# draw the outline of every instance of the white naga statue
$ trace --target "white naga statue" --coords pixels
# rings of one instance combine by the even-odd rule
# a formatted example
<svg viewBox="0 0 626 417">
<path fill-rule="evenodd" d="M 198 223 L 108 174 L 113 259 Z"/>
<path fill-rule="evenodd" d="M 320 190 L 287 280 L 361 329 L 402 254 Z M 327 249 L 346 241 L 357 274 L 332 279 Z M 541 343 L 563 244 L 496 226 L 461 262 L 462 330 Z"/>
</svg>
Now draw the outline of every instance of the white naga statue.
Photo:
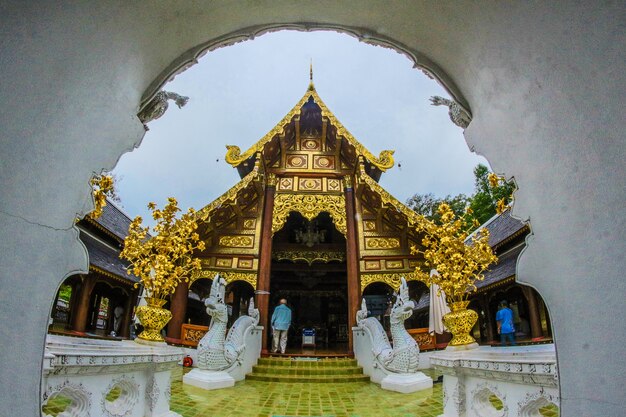
<svg viewBox="0 0 626 417">
<path fill-rule="evenodd" d="M 259 311 L 255 308 L 253 298 L 249 302 L 248 316 L 241 316 L 234 323 L 227 334 L 228 310 L 225 302 L 225 291 L 226 281 L 217 274 L 213 281 L 209 297 L 205 300 L 206 311 L 212 318 L 209 330 L 200 341 L 197 348 L 198 369 L 214 371 L 223 371 L 241 362 L 242 357 L 246 347 L 245 342 L 246 333 L 258 325 L 259 317 Z"/>
<path fill-rule="evenodd" d="M 415 307 L 414 302 L 409 299 L 408 286 L 404 278 L 401 278 L 401 285 L 391 312 L 390 319 L 393 348 L 390 343 L 386 333 L 381 324 L 375 317 L 366 318 L 368 314 L 365 299 L 362 300 L 362 307 L 357 313 L 357 326 L 371 335 L 371 349 L 374 356 L 374 368 L 382 367 L 386 371 L 394 373 L 414 373 L 418 371 L 419 359 L 419 348 L 416 342 L 405 329 L 404 323 L 412 314 Z"/>
</svg>

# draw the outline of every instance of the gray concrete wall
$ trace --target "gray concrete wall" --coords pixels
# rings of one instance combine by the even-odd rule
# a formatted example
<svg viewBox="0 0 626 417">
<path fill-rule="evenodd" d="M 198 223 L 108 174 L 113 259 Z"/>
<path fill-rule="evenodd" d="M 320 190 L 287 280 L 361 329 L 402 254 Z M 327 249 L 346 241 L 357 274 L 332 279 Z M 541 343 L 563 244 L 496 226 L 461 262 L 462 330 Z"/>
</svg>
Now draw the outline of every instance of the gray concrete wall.
<svg viewBox="0 0 626 417">
<path fill-rule="evenodd" d="M 469 146 L 488 158 L 495 170 L 514 177 L 520 188 L 513 214 L 532 221 L 533 235 L 521 259 L 517 277 L 538 289 L 550 308 L 557 343 L 563 416 L 624 416 L 625 350 L 624 322 L 615 318 L 623 310 L 625 149 L 623 123 L 625 88 L 625 7 L 623 2 L 529 2 L 449 1 L 445 2 L 367 1 L 352 2 L 279 0 L 271 2 L 245 1 L 145 2 L 128 5 L 123 2 L 76 2 L 70 7 L 43 1 L 3 2 L 0 6 L 0 96 L 2 103 L 0 114 L 0 229 L 2 233 L 0 263 L 1 360 L 5 369 L 0 374 L 0 416 L 39 416 L 39 383 L 46 323 L 56 288 L 67 274 L 87 267 L 86 255 L 71 228 L 76 214 L 90 210 L 88 179 L 103 168 L 112 168 L 120 154 L 138 145 L 144 132 L 136 116 L 142 98 L 172 70 L 192 58 L 197 45 L 218 43 L 231 33 L 251 34 L 251 29 L 309 22 L 325 27 L 341 28 L 361 36 L 386 39 L 435 72 L 457 98 L 469 104 L 475 119 L 465 133 Z"/>
</svg>

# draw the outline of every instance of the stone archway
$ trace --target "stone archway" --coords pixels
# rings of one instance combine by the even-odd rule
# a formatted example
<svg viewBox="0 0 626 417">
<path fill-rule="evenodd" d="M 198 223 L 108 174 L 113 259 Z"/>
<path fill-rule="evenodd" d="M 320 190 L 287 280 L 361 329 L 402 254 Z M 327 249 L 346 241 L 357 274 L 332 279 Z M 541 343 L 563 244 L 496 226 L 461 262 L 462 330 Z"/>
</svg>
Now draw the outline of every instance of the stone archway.
<svg viewBox="0 0 626 417">
<path fill-rule="evenodd" d="M 264 5 L 254 3 L 168 6 L 139 4 L 116 8 L 103 4 L 51 10 L 39 2 L 15 3 L 4 7 L 1 20 L 6 34 L 2 57 L 3 77 L 12 82 L 2 83 L 0 95 L 3 99 L 0 174 L 3 196 L 0 206 L 0 218 L 4 239 L 0 248 L 4 291 L 0 297 L 0 312 L 22 318 L 2 323 L 4 337 L 21 336 L 20 352 L 2 352 L 0 359 L 16 365 L 2 374 L 1 415 L 39 415 L 38 395 L 29 388 L 39 385 L 45 326 L 59 279 L 87 269 L 86 254 L 71 226 L 76 213 L 90 210 L 88 179 L 94 171 L 112 167 L 121 153 L 139 144 L 144 130 L 135 116 L 149 86 L 159 84 L 180 56 L 192 56 L 195 47 L 253 27 L 286 27 L 306 20 L 315 26 L 355 31 L 365 38 L 382 33 L 396 48 L 417 51 L 442 68 L 470 104 L 474 119 L 465 133 L 470 147 L 488 158 L 495 170 L 514 177 L 520 186 L 514 211 L 520 217 L 532 219 L 534 236 L 521 258 L 517 277 L 539 290 L 549 306 L 558 345 L 563 414 L 621 415 L 619 379 L 625 369 L 623 363 L 606 368 L 609 358 L 624 354 L 625 332 L 613 332 L 611 343 L 597 346 L 606 328 L 606 313 L 620 310 L 625 286 L 622 278 L 624 245 L 622 213 L 624 196 L 622 111 L 625 79 L 624 7 L 620 2 L 584 5 L 558 3 L 505 5 L 467 1 L 435 5 L 406 2 L 393 5 L 371 1 L 356 8 L 347 2 L 295 3 L 283 0 Z M 24 392 L 27 397 L 12 396 L 14 391 Z M 570 321 L 582 315 L 586 320 Z M 27 295 L 32 303 L 21 302 Z"/>
</svg>

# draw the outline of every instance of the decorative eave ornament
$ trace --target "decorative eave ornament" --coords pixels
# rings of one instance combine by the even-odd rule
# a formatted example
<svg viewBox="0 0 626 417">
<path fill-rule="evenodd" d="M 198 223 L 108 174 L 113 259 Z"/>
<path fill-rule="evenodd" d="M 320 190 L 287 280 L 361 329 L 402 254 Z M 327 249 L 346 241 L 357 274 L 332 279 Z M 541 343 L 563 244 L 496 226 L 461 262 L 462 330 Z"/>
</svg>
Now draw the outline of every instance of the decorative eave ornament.
<svg viewBox="0 0 626 417">
<path fill-rule="evenodd" d="M 446 99 L 440 96 L 432 96 L 430 99 L 432 106 L 446 106 L 450 109 L 448 113 L 451 120 L 454 124 L 464 129 L 468 127 L 472 119 L 470 114 L 460 105 L 456 101 L 452 100 Z"/>
<path fill-rule="evenodd" d="M 184 107 L 188 103 L 189 97 L 179 95 L 179 94 L 162 90 L 157 93 L 153 99 L 149 101 L 147 105 L 138 113 L 138 117 L 143 124 L 146 131 L 150 130 L 146 124 L 161 117 L 165 113 L 168 108 L 168 100 L 174 100 L 175 104 L 180 108 Z"/>
<path fill-rule="evenodd" d="M 394 166 L 393 150 L 382 150 L 377 158 L 367 149 L 345 128 L 328 108 L 319 96 L 314 87 L 313 80 L 312 66 L 311 65 L 310 76 L 310 82 L 306 92 L 296 105 L 285 116 L 277 125 L 246 151 L 242 153 L 238 146 L 230 145 L 226 145 L 227 151 L 225 157 L 226 162 L 235 167 L 247 160 L 257 152 L 262 152 L 265 145 L 272 140 L 275 136 L 284 134 L 285 128 L 291 121 L 295 117 L 300 115 L 302 106 L 312 97 L 315 103 L 321 108 L 322 116 L 328 118 L 330 123 L 336 127 L 338 137 L 343 136 L 355 149 L 357 155 L 362 155 L 373 165 L 384 172 Z"/>
</svg>

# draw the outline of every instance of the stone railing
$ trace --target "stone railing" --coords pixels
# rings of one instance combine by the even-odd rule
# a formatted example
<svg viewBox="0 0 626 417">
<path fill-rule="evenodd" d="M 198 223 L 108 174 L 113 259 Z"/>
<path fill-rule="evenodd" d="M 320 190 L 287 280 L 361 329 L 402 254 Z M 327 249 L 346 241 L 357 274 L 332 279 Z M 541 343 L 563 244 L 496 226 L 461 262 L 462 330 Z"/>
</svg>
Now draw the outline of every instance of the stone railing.
<svg viewBox="0 0 626 417">
<path fill-rule="evenodd" d="M 539 417 L 545 415 L 558 415 L 560 403 L 557 371 L 554 345 L 541 345 L 524 347 L 482 347 L 474 350 L 458 351 L 443 351 L 432 354 L 430 358 L 431 365 L 444 374 L 443 386 L 444 396 L 444 413 L 441 417 Z"/>
<path fill-rule="evenodd" d="M 144 417 L 181 417 L 169 409 L 171 372 L 182 358 L 182 349 L 165 346 L 144 346 L 131 341 L 114 341 L 47 335 L 42 382 L 42 409 L 54 402 L 63 404 L 64 410 L 60 415 L 67 417 L 105 416 Z M 47 417 L 46 413 L 42 412 L 43 417 Z"/>
</svg>

